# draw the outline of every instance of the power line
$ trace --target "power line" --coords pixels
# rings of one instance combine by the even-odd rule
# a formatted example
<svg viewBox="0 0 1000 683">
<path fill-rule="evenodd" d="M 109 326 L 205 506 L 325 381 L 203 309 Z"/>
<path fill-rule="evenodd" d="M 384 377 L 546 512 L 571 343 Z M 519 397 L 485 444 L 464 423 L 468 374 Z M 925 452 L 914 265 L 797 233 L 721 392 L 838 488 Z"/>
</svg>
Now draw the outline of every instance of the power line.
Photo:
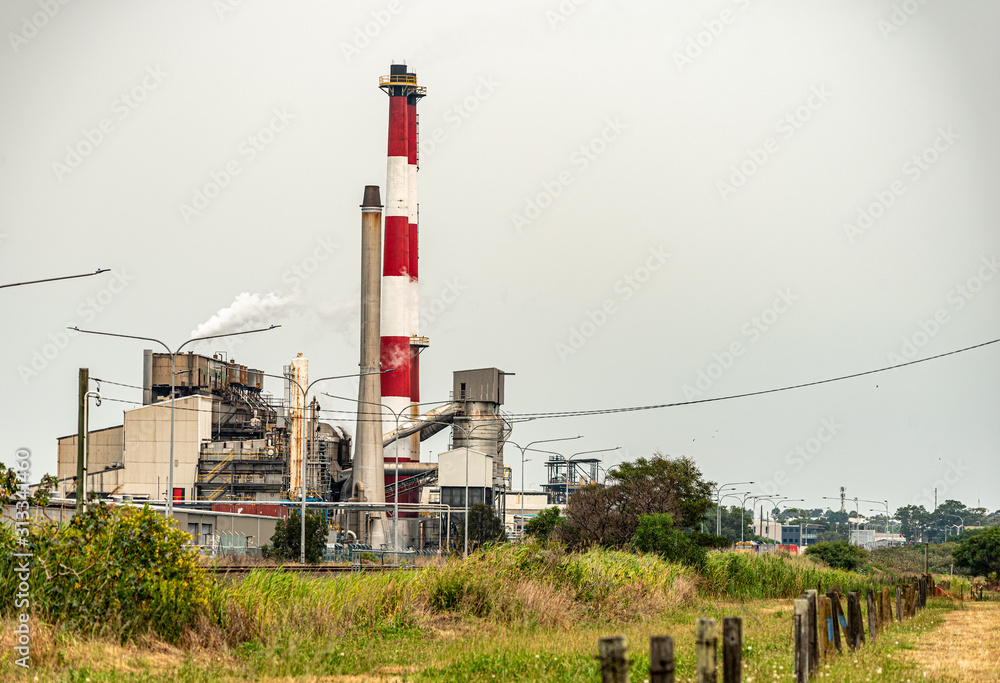
<svg viewBox="0 0 1000 683">
<path fill-rule="evenodd" d="M 0 288 L 5 288 L 28 285 L 55 281 L 88 277 L 109 271 L 109 269 L 99 269 L 93 272 L 77 275 L 56 277 L 30 281 L 6 284 L 0 285 Z"/>
<path fill-rule="evenodd" d="M 890 366 L 794 385 L 733 395 L 688 401 L 630 407 L 577 411 L 525 413 L 511 413 L 512 417 L 522 419 L 543 419 L 584 416 L 644 411 L 700 404 L 774 393 L 840 381 L 897 369 L 977 349 L 1000 342 L 1000 338 L 936 355 Z"/>
<path fill-rule="evenodd" d="M 798 384 L 769 389 L 711 398 L 651 405 L 576 411 L 541 412 L 531 413 L 508 413 L 509 422 L 514 423 L 545 419 L 591 416 L 663 409 L 751 397 L 831 383 L 884 372 L 934 360 L 1000 343 L 1000 338 L 936 355 L 890 366 Z M 342 416 L 338 419 L 357 419 L 359 410 L 320 409 L 316 412 Z M 141 402 L 116 398 L 102 397 L 103 400 L 142 406 Z M 192 408 L 177 407 L 174 409 L 198 412 L 213 412 L 212 408 L 208 410 Z M 98 380 L 107 383 L 132 388 L 143 389 L 137 386 Z M 169 401 L 162 401 L 147 405 L 169 407 Z M 213 400 L 209 397 L 201 396 L 206 400 Z M 409 422 L 417 421 L 410 417 Z"/>
</svg>

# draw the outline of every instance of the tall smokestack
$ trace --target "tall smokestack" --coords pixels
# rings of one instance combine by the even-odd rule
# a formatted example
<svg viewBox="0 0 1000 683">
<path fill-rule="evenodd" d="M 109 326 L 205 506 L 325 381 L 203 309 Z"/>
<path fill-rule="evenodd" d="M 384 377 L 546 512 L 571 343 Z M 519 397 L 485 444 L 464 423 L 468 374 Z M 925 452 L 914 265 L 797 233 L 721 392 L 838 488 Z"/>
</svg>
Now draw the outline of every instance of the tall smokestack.
<svg viewBox="0 0 1000 683">
<path fill-rule="evenodd" d="M 385 499 L 382 412 L 382 397 L 379 374 L 381 286 L 380 272 L 382 208 L 378 186 L 366 186 L 362 207 L 361 276 L 361 349 L 360 364 L 361 374 L 359 385 L 353 480 L 355 484 L 361 483 L 368 502 L 384 503 Z M 374 513 L 369 543 L 376 549 L 385 543 L 382 513 Z"/>
<path fill-rule="evenodd" d="M 300 352 L 297 356 L 292 360 L 289 373 L 290 395 L 289 425 L 290 445 L 290 481 L 289 488 L 297 497 L 301 496 L 301 488 L 304 484 L 305 464 L 303 460 L 303 449 L 306 433 L 306 421 L 304 397 L 299 387 L 305 388 L 309 385 L 308 374 L 308 360 Z"/>
<path fill-rule="evenodd" d="M 383 276 L 381 358 L 383 371 L 390 370 L 380 377 L 384 404 L 404 421 L 409 416 L 413 385 L 411 339 L 416 333 L 415 293 L 416 289 L 416 233 L 410 234 L 411 224 L 416 225 L 416 188 L 410 189 L 410 179 L 416 175 L 416 103 L 426 90 L 418 86 L 416 75 L 408 72 L 406 65 L 390 65 L 390 75 L 381 77 L 379 84 L 389 97 L 387 183 L 386 195 Z M 393 446 L 392 458 L 404 462 L 411 460 L 410 440 L 402 440 Z"/>
<path fill-rule="evenodd" d="M 419 354 L 427 344 L 427 340 L 419 335 L 419 250 L 418 229 L 419 211 L 417 189 L 418 155 L 418 127 L 417 104 L 426 93 L 425 89 L 416 86 L 416 74 L 410 71 L 414 86 L 407 94 L 408 203 L 409 235 L 409 290 L 408 299 L 410 334 L 410 418 L 417 419 L 421 413 L 419 408 L 420 396 Z M 410 439 L 410 458 L 414 461 L 420 461 L 420 434 L 414 434 Z"/>
</svg>

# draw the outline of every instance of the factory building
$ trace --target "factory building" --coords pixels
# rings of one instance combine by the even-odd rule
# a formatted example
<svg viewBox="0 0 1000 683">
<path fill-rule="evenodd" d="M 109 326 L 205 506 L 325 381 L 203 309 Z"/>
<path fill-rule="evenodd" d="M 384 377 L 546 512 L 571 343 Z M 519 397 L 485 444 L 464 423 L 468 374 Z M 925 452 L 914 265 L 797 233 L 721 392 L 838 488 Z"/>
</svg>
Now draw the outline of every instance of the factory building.
<svg viewBox="0 0 1000 683">
<path fill-rule="evenodd" d="M 123 425 L 89 432 L 86 490 L 104 497 L 115 494 L 150 500 L 165 500 L 169 494 L 175 502 L 225 500 L 280 501 L 301 487 L 301 474 L 293 487 L 292 478 L 300 466 L 303 434 L 309 464 L 306 469 L 306 496 L 315 500 L 338 500 L 350 459 L 351 439 L 340 428 L 318 421 L 318 404 L 314 401 L 305 411 L 289 397 L 301 392 L 286 380 L 284 397 L 278 398 L 263 392 L 263 373 L 218 356 L 208 357 L 190 353 L 177 356 L 175 367 L 174 432 L 174 491 L 167 491 L 171 437 L 170 356 L 146 351 L 143 357 L 143 406 L 124 411 Z M 76 497 L 77 434 L 58 439 L 58 476 L 61 496 Z M 285 369 L 287 377 L 307 365 L 301 354 Z"/>
<path fill-rule="evenodd" d="M 383 207 L 378 186 L 366 186 L 361 207 L 361 341 L 356 443 L 342 430 L 319 419 L 321 410 L 315 399 L 306 406 L 299 388 L 309 384 L 308 360 L 299 353 L 284 370 L 283 396 L 272 396 L 264 391 L 264 373 L 217 354 L 212 357 L 189 353 L 175 357 L 146 350 L 143 356 L 143 406 L 125 411 L 123 425 L 90 433 L 85 489 L 103 496 L 126 495 L 141 499 L 205 503 L 216 501 L 278 502 L 306 498 L 316 502 L 352 503 L 365 513 L 339 514 L 340 523 L 355 539 L 379 548 L 397 536 L 403 548 L 421 544 L 435 533 L 423 512 L 413 507 L 429 500 L 455 508 L 465 506 L 465 475 L 470 477 L 469 501 L 490 503 L 503 517 L 511 472 L 504 466 L 503 445 L 511 430 L 501 414 L 506 373 L 493 367 L 454 372 L 451 402 L 421 414 L 419 355 L 430 345 L 419 329 L 417 153 L 418 127 L 417 104 L 427 93 L 406 65 L 393 64 L 378 85 L 389 97 L 386 203 Z M 58 469 L 62 496 L 76 496 L 77 435 L 59 438 Z M 436 463 L 420 462 L 420 443 L 451 425 L 449 450 Z M 173 490 L 168 491 L 171 406 L 174 414 Z"/>
</svg>

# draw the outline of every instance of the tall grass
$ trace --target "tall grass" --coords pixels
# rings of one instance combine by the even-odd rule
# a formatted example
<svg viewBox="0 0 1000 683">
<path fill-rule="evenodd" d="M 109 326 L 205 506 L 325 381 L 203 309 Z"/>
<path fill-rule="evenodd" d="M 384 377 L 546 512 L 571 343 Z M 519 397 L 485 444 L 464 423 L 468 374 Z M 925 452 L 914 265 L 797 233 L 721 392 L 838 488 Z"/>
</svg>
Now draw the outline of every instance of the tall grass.
<svg viewBox="0 0 1000 683">
<path fill-rule="evenodd" d="M 693 570 L 650 556 L 598 549 L 581 554 L 568 553 L 557 545 L 502 545 L 481 551 L 464 561 L 458 559 L 408 572 L 343 575 L 331 578 L 309 578 L 278 571 L 254 570 L 240 581 L 217 587 L 214 604 L 224 630 L 230 634 L 229 641 L 268 640 L 271 634 L 290 633 L 309 638 L 336 636 L 361 631 L 378 634 L 414 628 L 421 617 L 447 616 L 486 619 L 503 624 L 555 626 L 577 621 L 641 618 L 694 597 Z"/>
<path fill-rule="evenodd" d="M 824 589 L 837 585 L 841 591 L 863 590 L 881 583 L 884 578 L 822 567 L 807 559 L 775 554 L 755 555 L 727 552 L 713 552 L 708 556 L 704 573 L 706 592 L 713 596 L 739 600 L 798 597 L 804 590 L 822 585 Z"/>
</svg>

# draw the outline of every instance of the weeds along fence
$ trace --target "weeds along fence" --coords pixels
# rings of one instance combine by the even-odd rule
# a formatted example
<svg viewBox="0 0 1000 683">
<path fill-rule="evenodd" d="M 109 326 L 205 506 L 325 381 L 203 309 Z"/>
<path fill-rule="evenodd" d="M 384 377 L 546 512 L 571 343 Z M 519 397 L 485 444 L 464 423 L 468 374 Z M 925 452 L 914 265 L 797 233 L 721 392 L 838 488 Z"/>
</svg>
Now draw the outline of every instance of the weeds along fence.
<svg viewBox="0 0 1000 683">
<path fill-rule="evenodd" d="M 868 616 L 862 613 L 862 590 L 852 590 L 845 594 L 836 588 L 822 595 L 819 588 L 806 590 L 794 601 L 793 622 L 793 675 L 796 683 L 807 683 L 820 664 L 842 653 L 845 645 L 853 651 L 866 643 L 866 619 L 868 640 L 873 640 L 893 622 L 915 617 L 926 605 L 928 594 L 935 592 L 933 577 L 927 573 L 911 583 L 898 583 L 893 586 L 867 587 L 864 592 Z M 740 683 L 743 679 L 743 639 L 742 618 L 725 617 L 722 629 L 722 667 L 718 662 L 719 639 L 716 619 L 699 618 L 696 623 L 696 683 L 717 683 L 721 671 L 723 683 Z M 603 683 L 629 683 L 628 643 L 623 636 L 612 636 L 598 640 L 598 652 Z M 675 683 L 675 661 L 674 642 L 671 636 L 651 636 L 648 683 Z"/>
</svg>

